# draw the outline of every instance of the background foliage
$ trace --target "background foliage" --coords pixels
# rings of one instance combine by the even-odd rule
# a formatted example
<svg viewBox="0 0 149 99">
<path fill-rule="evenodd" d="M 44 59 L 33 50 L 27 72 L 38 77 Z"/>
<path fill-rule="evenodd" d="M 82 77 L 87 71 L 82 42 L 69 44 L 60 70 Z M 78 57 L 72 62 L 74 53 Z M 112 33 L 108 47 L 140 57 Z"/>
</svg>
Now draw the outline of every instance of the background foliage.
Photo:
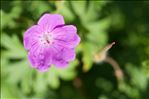
<svg viewBox="0 0 149 99">
<path fill-rule="evenodd" d="M 32 99 L 30 98 L 38 99 L 110 99 L 149 99 L 149 28 L 149 2 L 147 1 L 130 2 L 114 1 L 44 1 L 40 0 L 34 1 L 12 1 L 1 1 L 1 47 L 1 99 Z M 59 13 L 63 15 L 65 19 L 66 24 L 72 24 L 76 25 L 78 29 L 78 33 L 81 37 L 81 41 L 80 45 L 76 48 L 77 56 L 76 60 L 69 65 L 67 69 L 58 69 L 53 66 L 48 70 L 50 71 L 44 73 L 40 73 L 31 67 L 27 59 L 27 53 L 23 46 L 23 35 L 25 30 L 32 25 L 35 24 L 40 17 L 44 13 Z M 113 66 L 107 62 L 97 63 L 93 61 L 93 55 L 96 54 L 104 48 L 108 44 L 113 41 L 117 44 L 109 51 L 108 56 L 112 57 L 112 61 L 113 60 L 120 65 L 120 71 L 115 70 Z"/>
</svg>

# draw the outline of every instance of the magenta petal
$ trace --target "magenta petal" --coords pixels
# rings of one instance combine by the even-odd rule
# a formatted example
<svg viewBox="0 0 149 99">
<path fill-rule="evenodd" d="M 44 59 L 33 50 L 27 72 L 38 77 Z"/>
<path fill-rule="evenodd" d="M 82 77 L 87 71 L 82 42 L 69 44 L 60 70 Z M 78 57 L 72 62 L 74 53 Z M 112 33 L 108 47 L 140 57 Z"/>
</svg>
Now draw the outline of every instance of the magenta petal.
<svg viewBox="0 0 149 99">
<path fill-rule="evenodd" d="M 36 45 L 32 46 L 32 48 L 30 49 L 28 57 L 30 62 L 34 68 L 37 68 L 40 61 L 37 61 L 41 59 L 38 57 L 38 56 L 43 49 L 41 47 L 40 48 L 38 44 L 34 44 Z"/>
<path fill-rule="evenodd" d="M 24 46 L 28 51 L 34 43 L 37 43 L 38 39 L 37 41 L 38 34 L 39 36 L 42 32 L 42 31 L 39 26 L 35 25 L 31 27 L 25 32 L 24 37 Z"/>
<path fill-rule="evenodd" d="M 60 59 L 56 60 L 53 61 L 56 67 L 60 68 L 64 68 L 68 66 L 68 62 L 64 60 L 58 60 Z"/>
<path fill-rule="evenodd" d="M 57 55 L 53 58 L 53 63 L 56 67 L 63 68 L 67 66 L 68 64 L 68 62 L 61 58 L 63 57 L 59 56 L 61 54 Z"/>
<path fill-rule="evenodd" d="M 80 38 L 77 34 L 77 30 L 75 26 L 71 25 L 67 25 L 65 26 L 59 27 L 52 31 L 53 34 L 55 39 L 55 43 L 61 45 L 65 47 L 72 48 L 76 47 L 79 43 L 80 42 Z"/>
<path fill-rule="evenodd" d="M 44 30 L 49 32 L 53 30 L 56 26 L 60 25 L 64 25 L 64 21 L 63 16 L 62 16 L 59 14 L 45 14 L 39 19 L 38 24 L 39 25 L 44 29 Z"/>
<path fill-rule="evenodd" d="M 75 55 L 75 50 L 73 49 L 68 49 L 64 48 L 62 52 L 63 53 L 62 56 L 65 61 L 73 61 L 75 59 L 76 53 Z"/>
<path fill-rule="evenodd" d="M 52 60 L 52 54 L 50 50 L 49 49 L 45 49 L 36 44 L 37 45 L 32 46 L 31 50 L 29 52 L 29 58 L 30 62 L 34 68 L 36 68 L 40 71 L 44 71 L 48 70 L 49 66 L 50 67 Z"/>
<path fill-rule="evenodd" d="M 58 45 L 53 45 L 52 48 L 53 55 L 52 60 L 52 64 L 53 64 L 58 67 L 64 67 L 68 65 L 68 62 L 63 59 L 63 47 Z"/>
<path fill-rule="evenodd" d="M 55 45 L 54 44 L 53 53 L 53 58 L 52 63 L 57 67 L 61 67 L 59 68 L 66 67 L 67 66 L 69 62 L 74 60 L 76 55 L 75 52 L 75 50 L 74 49 L 64 48 L 63 46 Z"/>
</svg>

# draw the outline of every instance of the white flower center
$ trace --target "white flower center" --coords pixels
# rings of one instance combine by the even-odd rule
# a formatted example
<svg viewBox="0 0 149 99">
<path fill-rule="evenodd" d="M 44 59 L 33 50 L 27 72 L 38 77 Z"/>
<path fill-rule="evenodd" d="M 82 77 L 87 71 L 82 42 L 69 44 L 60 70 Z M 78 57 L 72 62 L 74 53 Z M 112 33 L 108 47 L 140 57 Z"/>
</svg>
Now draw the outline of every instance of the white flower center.
<svg viewBox="0 0 149 99">
<path fill-rule="evenodd" d="M 53 38 L 51 34 L 49 33 L 45 33 L 41 36 L 40 37 L 40 42 L 45 45 L 48 45 L 53 43 Z"/>
</svg>

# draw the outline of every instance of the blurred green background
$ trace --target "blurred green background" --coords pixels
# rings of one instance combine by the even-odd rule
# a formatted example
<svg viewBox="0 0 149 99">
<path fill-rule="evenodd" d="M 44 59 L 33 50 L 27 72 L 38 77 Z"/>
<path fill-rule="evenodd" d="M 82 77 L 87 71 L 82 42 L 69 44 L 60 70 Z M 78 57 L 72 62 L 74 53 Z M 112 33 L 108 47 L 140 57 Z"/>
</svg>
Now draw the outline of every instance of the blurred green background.
<svg viewBox="0 0 149 99">
<path fill-rule="evenodd" d="M 0 26 L 1 26 L 1 70 L 1 98 L 4 99 L 149 99 L 149 1 L 108 1 L 50 1 L 18 1 L 6 1 L 2 0 L 1 3 L 1 22 Z M 23 35 L 25 30 L 37 22 L 38 20 L 44 13 L 58 13 L 63 15 L 65 20 L 65 24 L 72 24 L 76 25 L 79 34 L 81 38 L 81 44 L 76 48 L 77 56 L 76 60 L 69 64 L 68 68 L 64 69 L 58 69 L 53 66 L 46 73 L 41 73 L 31 67 L 27 58 L 27 53 L 23 46 Z M 99 63 L 94 62 L 94 55 L 101 52 L 105 46 L 114 41 L 117 43 L 108 51 L 108 60 L 103 61 Z"/>
</svg>

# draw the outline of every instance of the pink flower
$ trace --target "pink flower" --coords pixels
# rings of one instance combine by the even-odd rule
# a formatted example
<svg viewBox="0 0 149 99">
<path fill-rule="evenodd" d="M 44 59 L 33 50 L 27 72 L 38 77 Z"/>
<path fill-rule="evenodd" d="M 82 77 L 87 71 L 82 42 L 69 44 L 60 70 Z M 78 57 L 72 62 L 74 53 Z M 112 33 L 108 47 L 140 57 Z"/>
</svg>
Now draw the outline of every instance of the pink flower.
<svg viewBox="0 0 149 99">
<path fill-rule="evenodd" d="M 65 25 L 64 21 L 63 16 L 62 16 L 58 14 L 44 14 L 39 20 L 37 24 L 32 26 L 25 32 L 24 37 L 24 45 L 25 49 L 29 51 L 28 54 L 28 58 L 32 66 L 40 71 L 47 71 L 49 67 L 53 64 L 57 67 L 61 67 L 62 68 L 67 66 L 69 62 L 74 60 L 76 55 L 75 52 L 75 47 L 79 44 L 80 40 L 80 38 L 77 34 L 77 30 L 75 26 L 71 25 Z"/>
</svg>

